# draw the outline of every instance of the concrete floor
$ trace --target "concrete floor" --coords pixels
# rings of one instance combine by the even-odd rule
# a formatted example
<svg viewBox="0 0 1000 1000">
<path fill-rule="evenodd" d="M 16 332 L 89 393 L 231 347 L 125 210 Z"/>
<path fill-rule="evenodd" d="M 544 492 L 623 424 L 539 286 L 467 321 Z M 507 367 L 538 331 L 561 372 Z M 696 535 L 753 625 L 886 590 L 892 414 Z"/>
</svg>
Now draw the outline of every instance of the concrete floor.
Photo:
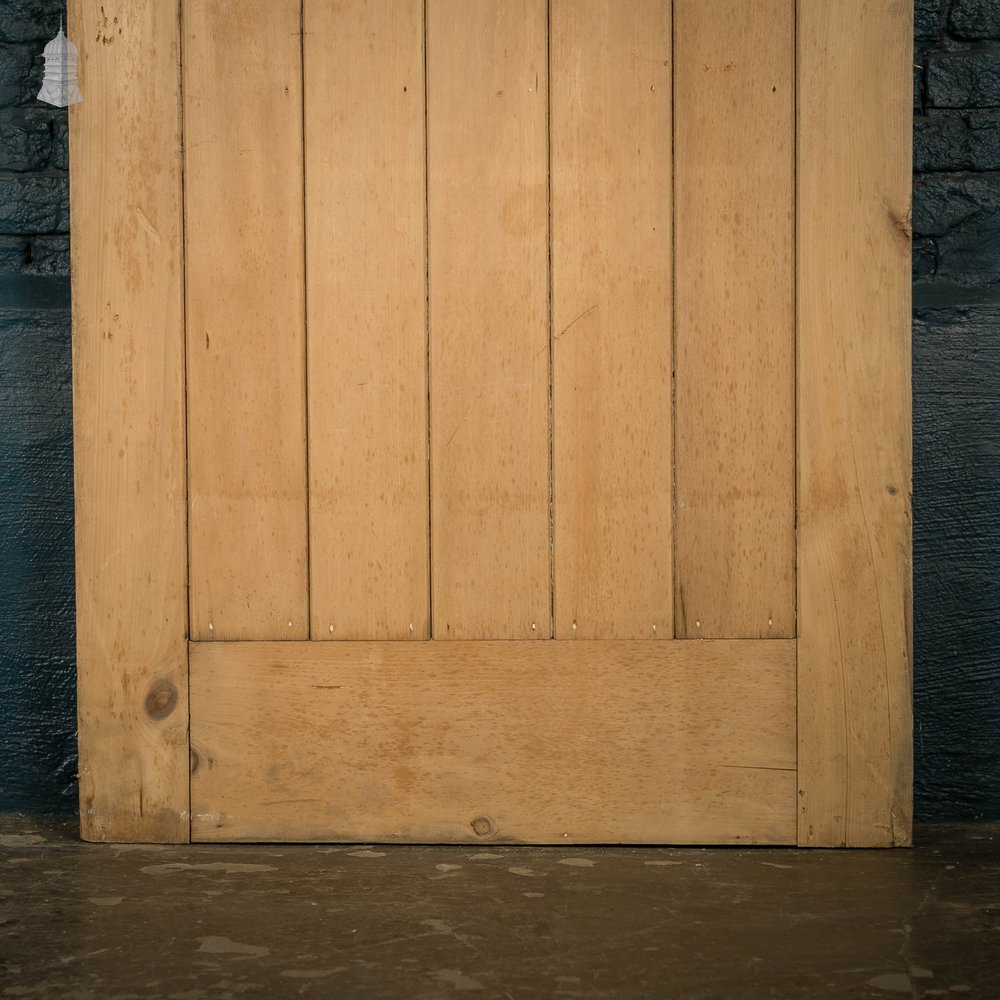
<svg viewBox="0 0 1000 1000">
<path fill-rule="evenodd" d="M 814 851 L 759 849 L 489 848 L 322 846 L 248 846 L 136 847 L 81 845 L 69 823 L 0 816 L 0 997 L 119 998 L 337 997 L 429 998 L 467 996 L 517 998 L 1000 997 L 1000 826 L 923 828 L 918 833 L 920 847 L 907 851 Z"/>
</svg>

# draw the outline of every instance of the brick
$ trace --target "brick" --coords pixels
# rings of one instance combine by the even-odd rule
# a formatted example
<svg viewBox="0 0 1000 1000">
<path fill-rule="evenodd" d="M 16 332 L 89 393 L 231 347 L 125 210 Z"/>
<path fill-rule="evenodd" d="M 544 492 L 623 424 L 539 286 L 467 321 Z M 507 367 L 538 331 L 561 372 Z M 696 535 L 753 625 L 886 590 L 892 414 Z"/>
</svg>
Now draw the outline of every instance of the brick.
<svg viewBox="0 0 1000 1000">
<path fill-rule="evenodd" d="M 927 102 L 929 108 L 955 109 L 1000 107 L 1000 50 L 981 50 L 973 52 L 958 52 L 925 56 L 926 72 Z"/>
<path fill-rule="evenodd" d="M 914 281 L 934 276 L 937 266 L 937 248 L 934 240 L 929 238 L 914 239 L 912 250 L 912 277 Z"/>
<path fill-rule="evenodd" d="M 928 118 L 917 117 L 914 121 L 914 168 L 915 172 L 946 171 L 979 171 L 1000 170 L 1000 113 L 974 113 L 967 116 L 947 115 Z"/>
<path fill-rule="evenodd" d="M 30 261 L 26 263 L 22 273 L 30 275 L 60 277 L 68 277 L 70 273 L 70 237 L 66 235 L 34 237 L 31 242 Z"/>
<path fill-rule="evenodd" d="M 937 240 L 938 252 L 938 262 L 934 278 L 939 281 L 949 281 L 961 285 L 995 285 L 1000 283 L 1000 205 L 991 211 L 978 214 Z"/>
<path fill-rule="evenodd" d="M 47 122 L 30 120 L 23 115 L 17 115 L 5 120 L 0 120 L 0 170 L 17 171 L 36 171 L 45 168 L 52 152 L 53 134 L 52 130 Z"/>
<path fill-rule="evenodd" d="M 3 304 L 0 314 L 0 319 L 28 311 L 52 310 L 58 312 L 66 312 L 70 306 L 70 284 L 67 276 L 15 275 L 0 273 L 0 300 Z"/>
<path fill-rule="evenodd" d="M 21 100 L 22 104 L 35 107 L 51 107 L 53 106 L 38 102 L 37 95 L 42 85 L 44 74 L 44 58 L 39 50 L 33 56 L 29 70 L 24 79 Z"/>
<path fill-rule="evenodd" d="M 913 225 L 915 240 L 932 237 L 937 248 L 937 263 L 932 280 L 965 286 L 980 286 L 1000 283 L 1000 174 L 943 174 L 918 177 L 914 184 L 913 197 Z"/>
<path fill-rule="evenodd" d="M 68 121 L 65 109 L 59 109 L 53 117 L 52 125 L 53 129 L 53 138 L 49 165 L 51 169 L 57 170 L 68 171 L 69 167 L 69 142 Z"/>
<path fill-rule="evenodd" d="M 33 48 L 23 45 L 0 44 L 0 107 L 4 107 L 27 103 L 27 83 L 32 71 L 34 56 Z"/>
<path fill-rule="evenodd" d="M 11 273 L 22 273 L 24 269 L 29 263 L 31 254 L 31 246 L 30 241 L 22 237 L 0 237 L 0 274 Z"/>
<path fill-rule="evenodd" d="M 994 0 L 952 0 L 948 18 L 948 30 L 954 37 L 969 40 L 1000 39 L 1000 5 Z"/>
<path fill-rule="evenodd" d="M 941 7 L 941 0 L 915 0 L 915 36 L 918 41 L 936 40 L 940 35 Z"/>
<path fill-rule="evenodd" d="M 914 236 L 938 237 L 944 235 L 951 229 L 961 224 L 979 211 L 989 211 L 994 203 L 1000 204 L 1000 191 L 994 191 L 998 186 L 996 181 L 987 176 L 963 174 L 942 174 L 917 177 L 914 182 L 912 220 Z"/>
<path fill-rule="evenodd" d="M 70 270 L 70 239 L 68 235 L 56 235 L 54 236 L 22 236 L 0 237 L 0 274 L 14 274 L 32 276 L 57 277 L 68 277 Z"/>
<path fill-rule="evenodd" d="M 13 235 L 44 233 L 66 233 L 69 228 L 69 195 L 68 178 L 64 176 L 0 175 L 0 234 Z"/>
<path fill-rule="evenodd" d="M 65 16 L 66 0 L 4 0 L 3 13 L 0 17 L 0 41 L 16 42 L 37 41 L 46 41 L 55 35 L 59 27 L 60 16 Z"/>
</svg>

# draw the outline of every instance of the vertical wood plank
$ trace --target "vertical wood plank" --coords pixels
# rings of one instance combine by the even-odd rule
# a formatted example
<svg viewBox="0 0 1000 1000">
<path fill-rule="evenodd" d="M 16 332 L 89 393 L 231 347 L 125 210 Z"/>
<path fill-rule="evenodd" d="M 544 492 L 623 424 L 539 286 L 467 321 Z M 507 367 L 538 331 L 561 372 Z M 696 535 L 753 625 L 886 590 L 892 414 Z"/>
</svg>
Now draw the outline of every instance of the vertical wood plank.
<svg viewBox="0 0 1000 1000">
<path fill-rule="evenodd" d="M 68 31 L 80 48 L 80 76 L 87 99 L 70 111 L 73 260 L 72 268 L 78 690 L 81 834 L 88 841 L 186 842 L 189 838 L 187 643 L 184 453 L 183 287 L 178 17 L 177 3 L 142 0 L 70 0 Z"/>
<path fill-rule="evenodd" d="M 551 100 L 555 633 L 557 638 L 673 638 L 671 528 L 672 456 L 671 411 L 671 6 L 656 0 L 555 0 L 551 7 Z"/>
<path fill-rule="evenodd" d="M 425 296 L 425 241 L 423 0 L 375 0 L 366 4 L 331 4 L 323 0 L 305 0 L 307 301 L 308 305 L 310 526 L 312 635 L 315 639 L 425 639 L 429 637 L 428 512 Z"/>
<path fill-rule="evenodd" d="M 198 639 L 308 638 L 303 189 L 300 0 L 184 0 L 185 183 L 187 246 L 191 635 Z"/>
<path fill-rule="evenodd" d="M 912 803 L 910 435 L 910 233 L 912 4 L 899 0 L 883 3 L 841 0 L 836 3 L 799 2 L 798 19 L 798 277 L 799 607 L 798 678 L 799 842 L 804 845 L 884 846 L 910 844 Z"/>
<path fill-rule="evenodd" d="M 453 3 L 428 0 L 428 187 L 433 637 L 437 639 L 546 638 L 550 635 L 548 445 L 547 25 L 545 0 L 476 0 L 463 4 L 460 17 Z"/>
<path fill-rule="evenodd" d="M 675 0 L 676 422 L 676 634 L 680 637 L 786 637 L 794 635 L 794 430 L 793 121 L 794 0 L 713 0 Z"/>
</svg>

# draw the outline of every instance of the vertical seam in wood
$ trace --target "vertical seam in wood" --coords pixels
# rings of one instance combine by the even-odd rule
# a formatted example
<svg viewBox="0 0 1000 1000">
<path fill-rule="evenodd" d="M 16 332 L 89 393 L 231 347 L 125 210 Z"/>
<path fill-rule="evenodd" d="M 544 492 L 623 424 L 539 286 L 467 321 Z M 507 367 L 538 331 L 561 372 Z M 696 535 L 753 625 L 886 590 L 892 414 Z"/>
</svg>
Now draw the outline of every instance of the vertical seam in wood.
<svg viewBox="0 0 1000 1000">
<path fill-rule="evenodd" d="M 793 544 L 792 549 L 792 610 L 791 635 L 794 639 L 798 634 L 798 464 L 799 459 L 798 436 L 798 357 L 799 313 L 798 306 L 799 284 L 799 197 L 798 193 L 799 173 L 799 138 L 798 115 L 799 107 L 798 0 L 792 0 L 792 194 L 793 201 L 792 228 L 792 373 L 793 380 L 792 405 L 793 426 L 792 431 L 793 454 L 792 461 Z"/>
<path fill-rule="evenodd" d="M 793 263 L 792 271 L 793 291 L 793 332 L 792 355 L 793 389 L 792 407 L 793 417 L 793 458 L 792 462 L 793 518 L 793 579 L 792 636 L 795 642 L 795 711 L 794 715 L 796 776 L 796 839 L 799 846 L 804 843 L 800 822 L 801 783 L 798 769 L 799 745 L 799 576 L 798 568 L 799 556 L 799 407 L 799 259 L 799 135 L 800 88 L 799 75 L 799 1 L 793 0 L 792 76 L 793 98 L 792 112 L 793 128 L 792 144 L 793 166 L 793 228 L 792 241 Z"/>
<path fill-rule="evenodd" d="M 670 20 L 670 202 L 670 352 L 671 383 L 670 387 L 671 491 L 671 531 L 670 550 L 672 591 L 670 598 L 673 625 L 672 638 L 680 638 L 680 624 L 682 604 L 678 599 L 680 585 L 676 555 L 677 541 L 677 388 L 676 368 L 677 348 L 677 300 L 676 259 L 677 255 L 676 164 L 676 16 L 675 3 L 671 0 L 668 9 Z"/>
<path fill-rule="evenodd" d="M 306 126 L 305 14 L 305 0 L 300 1 L 300 103 L 302 194 L 302 256 L 303 326 L 303 373 L 305 506 L 306 570 L 306 635 L 313 639 L 312 620 L 312 545 L 311 512 L 310 430 L 309 381 L 309 334 L 308 261 Z"/>
<path fill-rule="evenodd" d="M 184 86 L 185 64 L 184 57 L 185 23 L 184 0 L 178 0 L 178 99 L 180 126 L 181 227 L 182 297 L 182 311 L 184 409 L 184 496 L 186 567 L 186 601 L 187 616 L 186 635 L 190 641 L 190 626 L 193 616 L 190 579 L 192 555 L 190 523 L 191 519 L 190 502 L 190 443 L 189 438 L 190 406 L 189 395 L 190 369 L 188 345 L 189 326 L 188 273 L 187 263 L 188 237 L 187 229 L 188 205 L 186 181 L 186 163 L 187 159 L 186 142 L 185 90 Z"/>
<path fill-rule="evenodd" d="M 546 7 L 546 152 L 547 186 L 547 272 L 548 295 L 547 300 L 548 348 L 548 502 L 550 627 L 549 638 L 555 639 L 555 534 L 554 467 L 554 339 L 553 320 L 554 298 L 553 243 L 552 130 L 552 0 L 547 0 Z"/>
<path fill-rule="evenodd" d="M 424 164 L 424 263 L 425 301 L 424 305 L 425 345 L 426 440 L 427 444 L 426 467 L 427 502 L 427 555 L 428 559 L 427 582 L 427 596 L 428 640 L 434 639 L 434 604 L 432 490 L 431 364 L 429 228 L 429 186 L 428 41 L 428 0 L 423 1 L 422 57 L 423 61 L 423 130 Z"/>
<path fill-rule="evenodd" d="M 187 713 L 188 843 L 192 836 L 192 808 L 193 796 L 191 766 L 191 693 L 190 648 L 191 596 L 190 577 L 191 549 L 190 542 L 189 421 L 188 387 L 189 383 L 188 342 L 187 221 L 185 116 L 184 111 L 184 0 L 177 0 L 177 53 L 179 169 L 180 187 L 180 249 L 182 370 L 182 418 L 183 460 L 182 481 L 184 492 L 184 549 L 185 553 L 184 578 L 185 598 L 183 604 L 185 611 L 184 636 L 185 709 Z"/>
</svg>

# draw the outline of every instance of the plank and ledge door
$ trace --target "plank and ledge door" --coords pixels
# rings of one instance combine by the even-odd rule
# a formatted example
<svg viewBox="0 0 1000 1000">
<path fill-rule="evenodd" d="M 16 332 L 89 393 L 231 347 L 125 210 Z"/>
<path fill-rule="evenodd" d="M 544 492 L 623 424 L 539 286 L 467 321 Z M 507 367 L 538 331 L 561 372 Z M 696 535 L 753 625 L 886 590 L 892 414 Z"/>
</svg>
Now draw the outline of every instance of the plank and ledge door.
<svg viewBox="0 0 1000 1000">
<path fill-rule="evenodd" d="M 908 844 L 911 827 L 909 317 L 911 4 L 845 0 L 68 0 L 87 100 L 71 109 L 75 494 L 81 830 L 86 840 L 312 840 Z"/>
</svg>

